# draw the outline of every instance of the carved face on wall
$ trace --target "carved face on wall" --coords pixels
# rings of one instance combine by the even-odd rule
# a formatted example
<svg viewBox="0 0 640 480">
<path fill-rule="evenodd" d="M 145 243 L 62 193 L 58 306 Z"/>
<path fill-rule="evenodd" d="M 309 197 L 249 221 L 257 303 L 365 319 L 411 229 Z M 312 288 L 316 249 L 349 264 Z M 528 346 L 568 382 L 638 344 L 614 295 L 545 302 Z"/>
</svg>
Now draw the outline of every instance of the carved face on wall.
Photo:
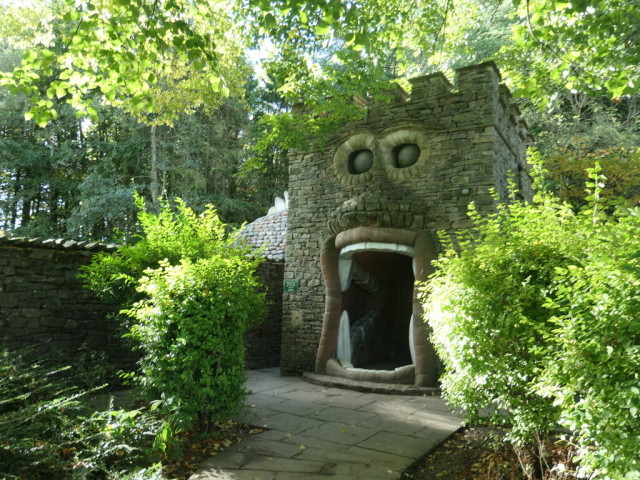
<svg viewBox="0 0 640 480">
<path fill-rule="evenodd" d="M 337 178 L 351 197 L 334 211 L 328 225 L 329 230 L 335 234 L 355 226 L 367 226 L 422 229 L 424 221 L 417 207 L 419 200 L 407 186 L 407 181 L 421 177 L 428 170 L 427 166 L 430 158 L 430 151 L 427 133 L 416 129 L 401 128 L 381 135 L 370 133 L 359 133 L 350 137 L 338 146 L 333 159 L 332 166 Z M 409 211 L 412 204 L 414 212 Z M 394 210 L 399 213 L 391 215 Z"/>
<path fill-rule="evenodd" d="M 433 240 L 436 232 L 444 231 L 454 235 L 457 230 L 474 226 L 467 209 L 472 200 L 479 216 L 495 212 L 496 195 L 507 200 L 509 172 L 514 174 L 524 198 L 532 197 L 526 159 L 527 129 L 492 63 L 457 69 L 455 87 L 440 73 L 410 79 L 411 93 L 393 91 L 391 100 L 355 98 L 355 102 L 367 108 L 362 119 L 344 125 L 334 138 L 318 139 L 312 150 L 297 152 L 290 164 L 290 187 L 293 201 L 288 224 L 285 276 L 303 281 L 306 291 L 284 295 L 282 371 L 297 373 L 315 367 L 317 372 L 377 381 L 432 385 L 436 380 L 436 356 L 431 348 L 414 285 L 428 276 L 436 250 Z M 318 247 L 321 246 L 321 272 L 318 266 Z"/>
<path fill-rule="evenodd" d="M 334 154 L 332 168 L 348 198 L 332 212 L 327 222 L 329 234 L 324 243 L 321 258 L 326 296 L 326 305 L 322 333 L 316 361 L 316 371 L 366 381 L 415 384 L 429 386 L 436 381 L 436 358 L 421 318 L 421 307 L 416 298 L 416 280 L 424 280 L 431 270 L 431 262 L 435 255 L 435 248 L 430 235 L 424 231 L 426 205 L 419 191 L 410 186 L 429 171 L 430 151 L 427 132 L 414 128 L 397 128 L 377 135 L 369 132 L 356 133 L 339 144 Z"/>
</svg>

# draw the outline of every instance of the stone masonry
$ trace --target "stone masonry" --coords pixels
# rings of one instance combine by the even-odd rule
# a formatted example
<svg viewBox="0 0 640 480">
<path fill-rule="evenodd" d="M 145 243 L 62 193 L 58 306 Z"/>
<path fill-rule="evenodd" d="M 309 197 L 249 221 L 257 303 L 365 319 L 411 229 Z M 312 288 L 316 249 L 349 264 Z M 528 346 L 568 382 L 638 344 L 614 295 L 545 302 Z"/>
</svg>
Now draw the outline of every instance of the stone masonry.
<svg viewBox="0 0 640 480">
<path fill-rule="evenodd" d="M 116 247 L 93 243 L 69 241 L 0 237 L 0 341 L 3 347 L 16 348 L 31 346 L 40 357 L 49 358 L 78 352 L 83 345 L 106 353 L 116 367 L 124 368 L 133 365 L 135 359 L 121 343 L 116 322 L 107 319 L 109 313 L 117 312 L 117 306 L 107 304 L 83 287 L 82 280 L 77 277 L 80 266 L 90 263 L 93 254 L 99 251 L 112 251 Z"/>
<path fill-rule="evenodd" d="M 504 200 L 508 197 L 508 179 L 511 174 L 522 197 L 528 199 L 533 195 L 526 161 L 527 129 L 506 87 L 500 84 L 500 75 L 493 62 L 457 69 L 455 87 L 440 73 L 412 79 L 410 96 L 402 91 L 397 92 L 395 101 L 387 103 L 370 99 L 357 101 L 366 103 L 367 115 L 365 119 L 345 126 L 315 151 L 294 153 L 290 163 L 289 206 L 284 278 L 298 287 L 284 292 L 281 371 L 285 374 L 313 371 L 322 330 L 327 299 L 321 264 L 321 250 L 326 242 L 355 230 L 414 233 L 433 239 L 437 251 L 437 232 L 452 232 L 472 225 L 467 215 L 469 203 L 473 200 L 481 214 L 491 212 L 496 207 L 492 189 Z M 350 169 L 351 155 L 364 149 L 372 152 L 373 164 L 367 172 L 354 174 Z M 414 164 L 401 168 L 391 158 L 406 144 L 418 145 L 420 153 Z"/>
<path fill-rule="evenodd" d="M 272 212 L 247 225 L 240 234 L 250 246 L 261 249 L 266 260 L 258 267 L 257 273 L 267 292 L 267 304 L 268 312 L 266 320 L 253 326 L 245 334 L 246 359 L 247 367 L 251 369 L 279 366 L 280 362 L 281 328 L 283 281 L 284 261 L 284 247 L 288 212 L 284 206 L 280 210 Z"/>
<path fill-rule="evenodd" d="M 31 347 L 39 358 L 58 360 L 62 357 L 67 361 L 86 346 L 89 350 L 103 352 L 109 360 L 114 371 L 134 369 L 137 356 L 122 342 L 119 324 L 108 316 L 118 311 L 119 305 L 105 303 L 84 287 L 82 280 L 77 277 L 81 266 L 89 264 L 94 254 L 103 251 L 114 251 L 118 246 L 58 239 L 40 239 L 12 238 L 0 235 L 0 347 L 12 349 Z M 268 314 L 264 321 L 254 325 L 247 331 L 245 338 L 247 368 L 260 368 L 278 366 L 280 358 L 282 290 L 283 280 L 283 242 L 286 220 L 286 211 L 263 219 L 264 225 L 253 225 L 248 239 L 263 242 L 265 238 L 272 240 L 273 246 L 265 251 L 267 260 L 260 265 L 256 273 L 267 290 Z"/>
</svg>

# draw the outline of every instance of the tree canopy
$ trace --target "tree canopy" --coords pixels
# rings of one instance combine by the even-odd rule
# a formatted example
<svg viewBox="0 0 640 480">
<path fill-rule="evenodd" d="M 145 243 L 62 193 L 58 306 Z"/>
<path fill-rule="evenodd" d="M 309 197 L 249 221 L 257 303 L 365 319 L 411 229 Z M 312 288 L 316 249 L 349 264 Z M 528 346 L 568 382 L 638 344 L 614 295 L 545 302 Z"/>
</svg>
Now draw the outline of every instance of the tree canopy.
<svg viewBox="0 0 640 480">
<path fill-rule="evenodd" d="M 580 199 L 585 158 L 600 158 L 607 175 L 622 179 L 612 189 L 633 199 L 638 186 L 626 185 L 638 167 L 637 93 L 640 61 L 637 1 L 437 0 L 430 2 L 363 0 L 358 2 L 294 0 L 33 0 L 25 2 L 7 0 L 0 19 L 0 142 L 1 228 L 25 234 L 108 237 L 115 226 L 125 231 L 132 226 L 134 187 L 157 209 L 161 198 L 182 197 L 197 209 L 212 201 L 226 222 L 238 223 L 264 212 L 273 194 L 281 194 L 286 184 L 288 148 L 303 145 L 310 133 L 320 139 L 326 131 L 365 112 L 350 100 L 355 94 L 384 97 L 395 83 L 405 87 L 408 77 L 455 68 L 493 58 L 498 62 L 506 82 L 520 96 L 531 98 L 539 113 L 521 101 L 542 155 L 557 162 L 548 188 L 566 191 L 565 199 Z M 259 80 L 250 50 L 264 55 Z M 290 107 L 301 101 L 306 107 L 304 115 Z"/>
<path fill-rule="evenodd" d="M 102 99 L 111 104 L 122 104 L 140 115 L 153 113 L 167 122 L 175 119 L 176 111 L 184 111 L 206 102 L 205 98 L 228 96 L 230 88 L 237 88 L 238 82 L 231 78 L 238 75 L 237 60 L 241 50 L 238 46 L 239 33 L 234 31 L 234 24 L 225 12 L 230 6 L 224 2 L 207 2 L 199 3 L 177 0 L 147 2 L 143 0 L 102 0 L 82 2 L 71 0 L 54 0 L 50 2 L 39 2 L 33 7 L 24 7 L 40 18 L 32 46 L 24 50 L 21 63 L 8 75 L 3 75 L 2 83 L 8 86 L 10 92 L 28 95 L 33 104 L 26 117 L 42 125 L 57 116 L 54 99 L 64 99 L 79 112 L 95 119 L 97 114 L 93 99 L 95 92 L 100 92 Z"/>
<path fill-rule="evenodd" d="M 350 91 L 355 86 L 364 91 L 374 90 L 382 78 L 393 79 L 454 66 L 462 59 L 469 61 L 469 43 L 494 28 L 493 42 L 486 43 L 480 55 L 498 55 L 518 93 L 543 98 L 549 94 L 549 87 L 593 92 L 615 98 L 638 91 L 640 71 L 639 12 L 637 1 L 607 0 L 579 0 L 571 2 L 538 0 L 499 2 L 495 0 L 438 0 L 431 2 L 364 0 L 358 2 L 293 0 L 211 0 L 194 2 L 187 0 L 54 0 L 31 7 L 40 19 L 33 45 L 25 49 L 19 66 L 1 77 L 12 93 L 20 92 L 30 97 L 32 105 L 27 116 L 42 125 L 55 116 L 54 99 L 64 99 L 82 113 L 95 117 L 94 92 L 110 103 L 123 103 L 135 112 L 168 122 L 175 120 L 175 108 L 183 111 L 213 98 L 222 98 L 238 85 L 238 65 L 244 49 L 270 41 L 276 48 L 268 67 L 276 74 L 281 90 L 293 100 Z M 3 30 L 11 31 L 12 20 L 4 20 Z"/>
</svg>

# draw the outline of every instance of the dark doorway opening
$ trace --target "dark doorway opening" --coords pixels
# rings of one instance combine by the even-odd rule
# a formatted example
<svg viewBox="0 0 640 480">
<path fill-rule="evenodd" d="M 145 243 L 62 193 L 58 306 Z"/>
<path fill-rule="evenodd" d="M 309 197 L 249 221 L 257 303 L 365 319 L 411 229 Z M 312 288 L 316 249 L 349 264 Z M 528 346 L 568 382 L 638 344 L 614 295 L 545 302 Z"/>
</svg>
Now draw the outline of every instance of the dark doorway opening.
<svg viewBox="0 0 640 480">
<path fill-rule="evenodd" d="M 348 288 L 342 295 L 342 310 L 347 311 L 349 315 L 351 350 L 352 355 L 351 360 L 353 367 L 374 370 L 392 370 L 398 367 L 412 364 L 409 342 L 409 333 L 413 302 L 414 276 L 411 256 L 388 252 L 363 251 L 354 254 L 352 258 L 358 266 L 357 272 Z"/>
</svg>

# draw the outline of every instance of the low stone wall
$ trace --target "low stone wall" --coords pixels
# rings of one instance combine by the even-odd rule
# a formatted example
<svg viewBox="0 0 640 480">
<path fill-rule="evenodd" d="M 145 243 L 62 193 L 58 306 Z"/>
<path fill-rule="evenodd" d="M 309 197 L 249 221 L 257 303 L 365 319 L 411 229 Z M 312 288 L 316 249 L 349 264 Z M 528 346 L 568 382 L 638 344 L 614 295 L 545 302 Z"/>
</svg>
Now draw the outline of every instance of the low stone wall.
<svg viewBox="0 0 640 480">
<path fill-rule="evenodd" d="M 94 350 L 104 352 L 114 371 L 133 369 L 137 358 L 122 341 L 118 323 L 108 318 L 109 314 L 117 312 L 119 306 L 103 302 L 83 286 L 82 280 L 77 277 L 80 266 L 89 264 L 95 252 L 115 250 L 116 246 L 73 241 L 12 238 L 0 236 L 0 346 L 12 349 L 31 347 L 38 357 L 57 359 L 61 357 L 67 361 L 75 355 Z M 250 329 L 246 338 L 248 368 L 276 367 L 280 360 L 280 335 L 282 306 L 283 262 L 268 261 L 259 266 L 258 275 L 267 287 L 269 306 L 268 319 Z"/>
<path fill-rule="evenodd" d="M 90 349 L 104 352 L 114 368 L 130 368 L 135 362 L 135 356 L 124 346 L 119 334 L 117 322 L 107 320 L 108 314 L 117 312 L 118 306 L 106 304 L 85 288 L 77 275 L 81 266 L 90 263 L 93 254 L 99 251 L 114 250 L 115 246 L 81 243 L 72 241 L 27 239 L 0 237 L 0 341 L 4 347 L 15 349 L 30 346 L 38 357 L 49 358 L 78 354 L 82 351 L 85 345 Z"/>
</svg>

